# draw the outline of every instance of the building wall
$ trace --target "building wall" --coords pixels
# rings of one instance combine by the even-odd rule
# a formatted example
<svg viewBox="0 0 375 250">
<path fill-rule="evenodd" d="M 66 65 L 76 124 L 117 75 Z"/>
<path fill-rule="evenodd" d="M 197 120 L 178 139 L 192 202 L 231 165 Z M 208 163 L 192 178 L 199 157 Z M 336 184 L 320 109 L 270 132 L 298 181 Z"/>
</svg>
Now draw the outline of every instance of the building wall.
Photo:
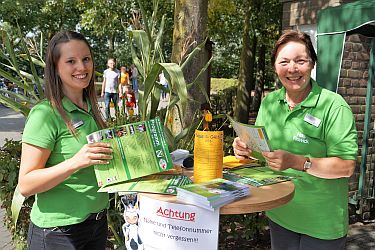
<svg viewBox="0 0 375 250">
<path fill-rule="evenodd" d="M 362 35 L 354 34 L 346 37 L 338 89 L 338 93 L 342 95 L 351 107 L 355 116 L 358 133 L 359 157 L 361 156 L 361 152 L 363 136 L 365 112 L 369 62 L 370 47 L 370 39 Z M 295 28 L 300 29 L 300 26 L 308 25 L 313 26 L 317 24 L 317 14 L 319 10 L 332 6 L 336 6 L 354 1 L 342 0 L 328 0 L 324 1 L 318 0 L 303 0 L 299 1 L 281 0 L 283 7 L 282 30 Z M 365 190 L 364 195 L 371 194 L 370 187 L 375 185 L 372 181 L 374 175 L 375 155 L 375 151 L 374 147 L 370 147 L 368 152 L 367 161 L 367 171 L 365 179 L 367 189 Z M 350 178 L 349 189 L 349 196 L 354 198 L 358 190 L 360 167 L 360 161 L 358 161 L 355 174 Z M 370 216 L 370 209 L 373 205 L 364 200 L 361 210 L 363 219 L 368 219 Z M 370 127 L 374 129 L 375 108 L 375 97 L 372 97 L 372 122 Z M 369 146 L 374 145 L 374 130 L 372 130 L 370 134 Z M 356 215 L 356 210 L 358 207 L 353 206 L 350 212 L 352 220 Z"/>
<path fill-rule="evenodd" d="M 356 125 L 358 133 L 359 157 L 361 156 L 361 152 L 364 130 L 364 125 L 366 104 L 367 84 L 368 79 L 369 59 L 370 50 L 371 50 L 370 38 L 358 34 L 354 34 L 346 37 L 338 89 L 338 93 L 342 95 L 347 102 L 351 107 L 356 119 Z M 367 174 L 366 172 L 364 195 L 371 195 L 371 186 L 373 186 L 372 179 L 374 171 L 374 159 L 371 158 L 372 153 L 375 158 L 375 151 L 373 146 L 374 140 L 371 136 L 368 143 L 369 147 L 367 161 Z M 359 183 L 360 167 L 358 162 L 356 170 L 354 174 L 350 179 L 349 184 L 349 196 L 354 197 L 358 191 Z M 369 219 L 370 215 L 370 205 L 366 200 L 363 204 L 362 219 Z M 372 122 L 375 116 L 375 97 L 372 97 Z M 375 127 L 373 122 L 370 125 L 371 128 Z M 374 135 L 372 130 L 370 136 Z"/>
<path fill-rule="evenodd" d="M 282 28 L 283 30 L 292 28 L 299 25 L 316 24 L 317 22 L 317 14 L 319 10 L 332 6 L 337 6 L 346 1 L 334 0 L 328 0 L 324 1 L 318 0 L 307 0 L 297 1 L 285 0 L 281 0 L 283 5 Z"/>
</svg>

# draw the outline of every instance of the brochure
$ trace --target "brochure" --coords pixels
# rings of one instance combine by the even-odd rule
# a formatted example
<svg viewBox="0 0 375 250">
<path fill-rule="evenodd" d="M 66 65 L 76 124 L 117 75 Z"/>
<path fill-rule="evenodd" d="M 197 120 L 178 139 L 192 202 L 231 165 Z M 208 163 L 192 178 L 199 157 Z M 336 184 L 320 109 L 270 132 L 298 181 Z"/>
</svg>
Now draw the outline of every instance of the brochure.
<svg viewBox="0 0 375 250">
<path fill-rule="evenodd" d="M 282 172 L 278 172 L 274 171 L 267 167 L 249 167 L 251 168 L 244 167 L 246 168 L 233 169 L 223 170 L 223 178 L 227 180 L 244 184 L 248 184 L 256 187 L 278 183 L 291 180 L 298 176 L 290 176 Z"/>
<path fill-rule="evenodd" d="M 172 162 L 166 141 L 164 135 L 164 130 L 159 118 L 156 118 L 151 120 L 134 123 L 112 128 L 101 130 L 88 135 L 87 139 L 89 143 L 100 142 L 110 143 L 113 150 L 113 158 L 105 165 L 95 165 L 94 168 L 97 181 L 99 187 L 122 182 L 141 177 L 168 170 L 174 167 Z"/>
<path fill-rule="evenodd" d="M 240 160 L 235 157 L 235 156 L 230 155 L 228 156 L 223 157 L 223 168 L 226 169 L 230 169 L 242 167 L 257 167 L 261 166 L 261 165 L 258 160 L 254 159 L 248 159 Z"/>
<path fill-rule="evenodd" d="M 250 194 L 250 190 L 248 185 L 246 185 L 219 178 L 204 182 L 196 184 L 190 184 L 185 186 L 177 187 L 177 200 L 180 201 L 190 203 L 207 209 L 212 211 L 239 198 L 246 196 Z"/>
<path fill-rule="evenodd" d="M 255 126 L 242 123 L 236 121 L 231 117 L 227 115 L 227 116 L 237 135 L 244 142 L 245 142 L 248 148 L 252 149 L 252 153 L 251 157 L 258 159 L 260 161 L 264 162 L 265 160 L 261 153 L 264 151 L 268 152 L 272 151 L 264 126 Z"/>
<path fill-rule="evenodd" d="M 158 174 L 154 174 L 129 181 L 112 185 L 105 186 L 100 188 L 97 192 L 104 192 L 113 193 L 118 192 L 120 196 L 130 192 L 141 192 L 156 193 L 165 194 L 176 195 L 176 187 L 193 183 L 190 178 L 184 175 L 176 175 Z"/>
</svg>

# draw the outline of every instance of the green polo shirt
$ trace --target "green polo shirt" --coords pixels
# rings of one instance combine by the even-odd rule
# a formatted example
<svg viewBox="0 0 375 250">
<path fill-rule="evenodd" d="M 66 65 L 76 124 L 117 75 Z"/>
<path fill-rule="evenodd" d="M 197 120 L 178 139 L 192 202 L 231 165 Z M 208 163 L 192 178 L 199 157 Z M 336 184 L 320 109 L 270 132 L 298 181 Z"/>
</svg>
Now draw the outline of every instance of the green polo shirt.
<svg viewBox="0 0 375 250">
<path fill-rule="evenodd" d="M 35 202 L 32 208 L 31 215 L 32 222 L 38 226 L 44 228 L 75 224 L 83 221 L 92 213 L 97 212 L 107 207 L 108 201 L 108 193 L 97 193 L 98 188 L 93 167 L 91 166 L 77 171 L 58 185 L 48 191 L 41 193 L 35 194 Z M 57 111 L 52 108 L 49 102 L 45 100 L 33 107 L 27 119 L 21 142 L 34 145 L 43 148 L 49 149 L 51 153 L 48 159 L 45 167 L 51 167 L 73 157 L 79 151 L 83 145 L 87 144 L 86 135 L 98 130 L 99 128 L 91 114 L 91 107 L 88 101 L 88 113 L 80 109 L 72 103 L 66 96 L 63 100 L 63 107 L 73 124 L 79 124 L 80 121 L 84 123 L 77 128 L 77 137 L 73 136 Z"/>
<path fill-rule="evenodd" d="M 281 149 L 296 154 L 308 156 L 313 158 L 332 157 L 339 157 L 346 160 L 355 160 L 357 156 L 357 135 L 354 118 L 351 109 L 341 96 L 318 86 L 316 82 L 312 80 L 312 89 L 307 98 L 290 112 L 285 97 L 285 88 L 273 92 L 266 96 L 261 105 L 255 125 L 264 125 L 273 150 Z M 304 172 L 287 168 L 286 173 L 301 175 L 301 177 L 294 180 L 295 188 L 294 198 L 287 204 L 267 212 L 267 216 L 273 221 L 287 229 L 321 239 L 336 239 L 346 235 L 348 228 L 348 178 L 326 179 L 315 177 Z"/>
</svg>

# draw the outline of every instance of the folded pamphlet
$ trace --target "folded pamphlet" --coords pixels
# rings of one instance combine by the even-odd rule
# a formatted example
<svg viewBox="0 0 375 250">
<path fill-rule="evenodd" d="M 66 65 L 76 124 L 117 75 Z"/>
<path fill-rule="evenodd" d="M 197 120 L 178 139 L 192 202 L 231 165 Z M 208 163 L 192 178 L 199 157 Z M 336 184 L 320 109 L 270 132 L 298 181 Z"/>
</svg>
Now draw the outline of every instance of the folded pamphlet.
<svg viewBox="0 0 375 250">
<path fill-rule="evenodd" d="M 158 118 L 154 119 L 101 130 L 88 135 L 87 139 L 89 143 L 100 142 L 110 143 L 113 151 L 113 157 L 107 165 L 102 164 L 94 166 L 95 173 L 99 187 L 122 182 L 157 173 L 169 170 L 174 167 L 172 162 L 164 134 L 163 126 Z"/>
<path fill-rule="evenodd" d="M 242 123 L 236 121 L 231 117 L 227 115 L 227 116 L 237 135 L 252 151 L 252 155 L 250 157 L 256 158 L 260 161 L 264 162 L 265 160 L 263 156 L 262 157 L 262 152 L 268 152 L 272 151 L 266 132 L 265 128 L 262 126 L 258 126 L 250 125 Z"/>
</svg>

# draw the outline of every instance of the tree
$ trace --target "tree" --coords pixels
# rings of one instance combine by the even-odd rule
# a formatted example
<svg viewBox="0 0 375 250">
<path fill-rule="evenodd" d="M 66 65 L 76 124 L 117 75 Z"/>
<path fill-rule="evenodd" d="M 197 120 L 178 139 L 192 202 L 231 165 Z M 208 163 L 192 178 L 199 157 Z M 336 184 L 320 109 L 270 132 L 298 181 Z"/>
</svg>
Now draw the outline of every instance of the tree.
<svg viewBox="0 0 375 250">
<path fill-rule="evenodd" d="M 221 78 L 236 78 L 238 77 L 241 48 L 241 38 L 243 26 L 242 1 L 240 0 L 209 0 L 208 11 L 208 31 L 210 40 L 214 43 L 212 67 L 212 77 Z"/>
<path fill-rule="evenodd" d="M 252 38 L 250 32 L 250 21 L 251 9 L 249 1 L 245 1 L 244 10 L 245 8 L 245 14 L 242 43 L 243 45 L 241 53 L 240 65 L 237 94 L 236 106 L 234 115 L 237 121 L 239 121 L 243 123 L 247 123 L 249 118 L 249 108 L 250 104 L 251 92 L 254 86 L 254 81 L 253 77 L 255 57 L 255 53 L 257 40 L 256 36 L 252 34 Z"/>
<path fill-rule="evenodd" d="M 56 1 L 50 0 L 46 1 L 34 0 L 16 0 L 16 4 L 14 0 L 4 0 L 1 5 L 0 12 L 0 20 L 10 23 L 15 29 L 18 24 L 23 32 L 37 34 L 41 33 L 45 34 L 46 39 L 50 39 L 56 32 L 63 29 L 74 30 L 79 20 L 81 13 L 77 7 L 78 0 L 62 0 Z"/>
<path fill-rule="evenodd" d="M 118 40 L 120 36 L 121 37 L 126 38 L 127 36 L 126 28 L 130 26 L 129 19 L 130 21 L 130 13 L 131 5 L 133 1 L 129 0 L 122 0 L 124 1 L 114 0 L 109 1 L 107 0 L 91 0 L 87 1 L 81 1 L 80 8 L 83 12 L 81 16 L 80 24 L 84 29 L 89 30 L 91 34 L 97 37 L 104 37 L 107 41 L 107 47 L 106 45 L 107 53 L 106 57 L 114 57 L 115 43 L 120 44 Z"/>
<path fill-rule="evenodd" d="M 264 84 L 269 83 L 274 84 L 273 74 L 273 66 L 269 64 L 271 52 L 273 48 L 273 43 L 279 35 L 281 24 L 281 4 L 276 0 L 268 0 L 264 1 L 259 0 L 245 1 L 244 2 L 245 18 L 243 38 L 243 47 L 241 55 L 239 79 L 239 84 L 237 94 L 235 116 L 241 122 L 248 123 L 249 111 L 257 111 L 260 105 L 261 97 L 263 93 Z M 255 93 L 253 101 L 251 95 L 252 90 Z M 257 87 L 254 91 L 255 84 Z M 270 66 L 267 69 L 266 65 Z M 257 81 L 257 85 L 254 82 Z"/>
<path fill-rule="evenodd" d="M 186 60 L 186 56 L 191 52 L 193 48 L 205 41 L 207 37 L 207 22 L 208 0 L 175 0 L 175 7 L 174 20 L 173 43 L 172 54 L 171 61 L 180 64 Z M 206 98 L 204 92 L 208 93 L 209 85 L 207 72 L 199 77 L 198 81 L 202 89 L 195 87 L 191 87 L 189 90 L 189 94 L 190 98 L 185 121 L 186 124 L 191 124 L 195 113 L 199 110 L 202 103 L 206 102 Z M 188 62 L 188 64 L 183 71 L 186 82 L 191 83 L 195 81 L 195 79 L 201 70 L 206 64 L 208 60 L 208 52 L 206 48 L 202 48 L 202 53 L 196 54 L 194 58 Z"/>
</svg>

